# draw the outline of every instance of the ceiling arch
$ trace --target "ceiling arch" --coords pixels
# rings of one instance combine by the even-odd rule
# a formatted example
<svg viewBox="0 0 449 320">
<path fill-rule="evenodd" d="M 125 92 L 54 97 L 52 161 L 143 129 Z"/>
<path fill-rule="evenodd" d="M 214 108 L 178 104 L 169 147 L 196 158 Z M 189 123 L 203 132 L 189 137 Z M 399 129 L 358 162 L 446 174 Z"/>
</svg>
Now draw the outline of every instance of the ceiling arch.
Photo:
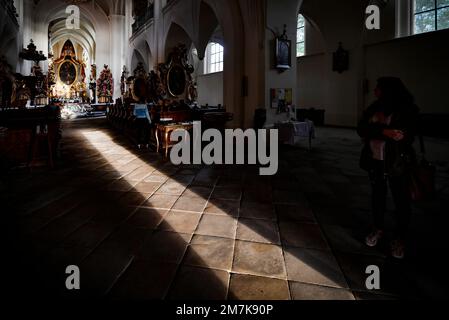
<svg viewBox="0 0 449 320">
<path fill-rule="evenodd" d="M 93 58 L 94 58 L 94 56 L 92 48 L 88 47 L 86 47 L 82 39 L 77 36 L 70 36 L 67 35 L 59 37 L 52 43 L 52 47 L 60 43 L 64 43 L 68 40 L 71 40 L 74 44 L 78 44 L 87 52 L 88 52 L 90 57 Z M 54 52 L 54 53 L 57 57 L 59 54 L 59 52 Z"/>
<path fill-rule="evenodd" d="M 187 48 L 191 48 L 190 47 L 193 42 L 193 41 L 185 30 L 186 29 L 182 28 L 178 23 L 172 22 L 172 23 L 167 34 L 165 44 L 165 55 L 167 59 L 170 52 L 171 52 L 173 48 L 174 48 L 180 44 L 184 44 Z"/>
<path fill-rule="evenodd" d="M 90 30 L 91 33 L 102 28 L 109 25 L 108 15 L 94 0 L 92 3 L 88 2 L 79 5 L 80 11 L 80 17 L 84 27 Z M 36 14 L 35 16 L 37 21 L 41 21 L 48 25 L 53 21 L 60 20 L 66 20 L 68 16 L 66 11 L 68 3 L 60 0 L 46 0 L 36 7 Z"/>
<path fill-rule="evenodd" d="M 143 63 L 144 68 L 147 72 L 148 70 L 148 64 L 146 60 L 139 51 L 135 49 L 133 52 L 131 62 L 131 69 L 133 72 L 136 68 L 139 62 Z"/>
<path fill-rule="evenodd" d="M 52 37 L 51 41 L 53 41 L 53 38 L 57 37 L 61 35 L 79 35 L 84 38 L 89 45 L 92 46 L 94 45 L 96 35 L 94 31 L 90 30 L 87 28 L 82 24 L 79 30 L 70 30 L 65 28 L 65 23 L 62 21 L 51 26 L 49 29 L 50 32 Z"/>
<path fill-rule="evenodd" d="M 114 15 L 125 15 L 126 1 L 128 0 L 34 0 L 35 4 L 38 6 L 45 6 L 49 7 L 50 4 L 58 3 L 65 6 L 69 4 L 75 4 L 81 6 L 99 9 L 107 16 Z"/>
<path fill-rule="evenodd" d="M 80 29 L 73 30 L 67 29 L 65 23 L 65 19 L 57 19 L 49 23 L 49 31 L 51 36 L 49 40 L 51 49 L 54 45 L 62 41 L 73 40 L 77 42 L 88 53 L 91 58 L 95 59 L 95 40 L 96 34 L 93 26 L 89 22 L 82 18 L 80 24 Z M 54 54 L 58 54 L 55 51 Z"/>
<path fill-rule="evenodd" d="M 205 1 L 201 1 L 200 7 L 199 24 L 200 28 L 199 29 L 199 34 L 198 55 L 201 60 L 204 58 L 207 46 L 211 39 L 214 35 L 221 32 L 221 29 L 217 18 L 213 10 Z M 222 46 L 224 41 L 221 41 Z"/>
</svg>

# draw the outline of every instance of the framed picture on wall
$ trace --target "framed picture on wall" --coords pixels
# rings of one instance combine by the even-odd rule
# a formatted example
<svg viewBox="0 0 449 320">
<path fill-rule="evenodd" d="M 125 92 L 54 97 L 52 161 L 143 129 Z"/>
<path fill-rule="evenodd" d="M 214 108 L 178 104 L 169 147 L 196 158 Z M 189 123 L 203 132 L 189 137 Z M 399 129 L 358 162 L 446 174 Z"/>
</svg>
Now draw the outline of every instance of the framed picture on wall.
<svg viewBox="0 0 449 320">
<path fill-rule="evenodd" d="M 291 68 L 291 49 L 292 49 L 291 45 L 291 41 L 281 37 L 277 37 L 275 42 L 276 50 L 275 54 L 276 60 L 276 69 L 280 70 L 281 71 L 287 70 Z"/>
<path fill-rule="evenodd" d="M 340 73 L 344 73 L 343 72 L 348 70 L 349 68 L 349 51 L 343 49 L 342 43 L 340 41 L 337 51 L 333 53 L 333 71 Z"/>
<path fill-rule="evenodd" d="M 293 92 L 291 88 L 279 88 L 275 89 L 271 89 L 270 91 L 271 103 L 271 108 L 277 110 L 277 113 L 284 113 L 288 111 L 288 106 L 291 106 L 293 103 L 293 97 L 292 92 Z"/>
</svg>

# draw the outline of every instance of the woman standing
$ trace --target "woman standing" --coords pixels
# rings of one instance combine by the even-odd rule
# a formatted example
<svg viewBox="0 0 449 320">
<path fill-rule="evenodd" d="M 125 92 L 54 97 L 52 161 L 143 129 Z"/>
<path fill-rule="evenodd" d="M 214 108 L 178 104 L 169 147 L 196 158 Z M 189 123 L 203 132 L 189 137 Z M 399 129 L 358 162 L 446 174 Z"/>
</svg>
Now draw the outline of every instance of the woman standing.
<svg viewBox="0 0 449 320">
<path fill-rule="evenodd" d="M 411 198 L 409 188 L 409 173 L 416 160 L 416 156 L 413 145 L 417 131 L 419 109 L 414 103 L 414 99 L 400 79 L 391 77 L 379 78 L 375 92 L 377 99 L 365 112 L 358 126 L 358 134 L 364 139 L 365 143 L 361 159 L 361 168 L 369 172 L 372 188 L 372 205 L 374 225 L 373 232 L 366 237 L 366 244 L 371 247 L 375 247 L 384 235 L 384 218 L 386 207 L 387 186 L 389 185 L 396 208 L 396 240 L 391 243 L 391 253 L 393 257 L 400 259 L 404 258 L 405 244 L 411 213 Z"/>
</svg>

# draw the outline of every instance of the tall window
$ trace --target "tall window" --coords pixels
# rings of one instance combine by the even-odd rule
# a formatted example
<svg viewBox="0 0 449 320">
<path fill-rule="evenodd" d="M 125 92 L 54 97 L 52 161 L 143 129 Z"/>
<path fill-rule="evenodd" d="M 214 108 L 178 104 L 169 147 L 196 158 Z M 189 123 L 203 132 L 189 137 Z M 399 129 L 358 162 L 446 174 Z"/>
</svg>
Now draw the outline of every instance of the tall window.
<svg viewBox="0 0 449 320">
<path fill-rule="evenodd" d="M 449 28 L 449 0 L 414 0 L 414 33 L 417 34 L 433 31 L 445 29 Z"/>
<path fill-rule="evenodd" d="M 205 65 L 206 63 L 205 73 L 212 73 L 221 72 L 223 71 L 224 59 L 224 48 L 219 43 L 211 42 L 208 46 L 206 52 L 206 58 Z"/>
<path fill-rule="evenodd" d="M 297 57 L 304 56 L 305 54 L 305 21 L 304 17 L 300 14 L 298 14 L 297 25 L 297 41 L 296 45 Z"/>
</svg>

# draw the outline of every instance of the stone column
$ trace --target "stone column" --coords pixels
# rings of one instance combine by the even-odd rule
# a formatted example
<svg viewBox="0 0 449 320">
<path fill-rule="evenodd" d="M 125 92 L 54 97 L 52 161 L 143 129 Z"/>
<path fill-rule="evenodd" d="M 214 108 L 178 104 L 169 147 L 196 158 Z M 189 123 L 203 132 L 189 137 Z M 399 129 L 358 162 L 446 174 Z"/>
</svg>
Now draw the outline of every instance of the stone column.
<svg viewBox="0 0 449 320">
<path fill-rule="evenodd" d="M 127 40 L 126 25 L 126 17 L 123 15 L 110 15 L 110 59 L 111 63 L 110 68 L 113 75 L 114 81 L 114 92 L 113 99 L 115 100 L 121 96 L 120 87 L 120 80 L 123 66 L 126 65 L 126 61 L 127 49 L 130 46 Z M 103 68 L 103 66 L 98 66 L 101 71 Z"/>
<path fill-rule="evenodd" d="M 22 15 L 23 19 L 22 23 L 24 24 L 20 26 L 20 31 L 22 35 L 22 43 L 19 43 L 19 52 L 24 48 L 26 48 L 33 36 L 34 24 L 32 19 L 33 15 L 34 4 L 32 0 L 23 0 L 23 11 Z M 23 60 L 19 60 L 20 68 L 19 72 L 24 75 L 29 75 L 32 66 L 32 62 Z"/>
<path fill-rule="evenodd" d="M 257 108 L 263 108 L 265 105 L 264 91 L 265 83 L 265 34 L 266 12 L 266 6 L 265 2 L 257 0 L 240 0 L 240 3 L 243 19 L 245 38 L 245 68 L 244 72 L 246 80 L 243 85 L 245 93 L 244 101 L 243 124 L 245 128 L 253 127 L 254 114 Z"/>
<path fill-rule="evenodd" d="M 164 30 L 164 24 L 162 14 L 162 10 L 164 5 L 163 0 L 154 0 L 154 25 L 153 29 L 154 35 L 153 39 L 155 39 L 155 48 L 153 53 L 152 51 L 154 64 L 162 63 L 165 62 L 164 50 L 165 48 L 161 45 L 165 42 L 163 38 Z M 154 66 L 150 66 L 151 70 Z"/>
</svg>

